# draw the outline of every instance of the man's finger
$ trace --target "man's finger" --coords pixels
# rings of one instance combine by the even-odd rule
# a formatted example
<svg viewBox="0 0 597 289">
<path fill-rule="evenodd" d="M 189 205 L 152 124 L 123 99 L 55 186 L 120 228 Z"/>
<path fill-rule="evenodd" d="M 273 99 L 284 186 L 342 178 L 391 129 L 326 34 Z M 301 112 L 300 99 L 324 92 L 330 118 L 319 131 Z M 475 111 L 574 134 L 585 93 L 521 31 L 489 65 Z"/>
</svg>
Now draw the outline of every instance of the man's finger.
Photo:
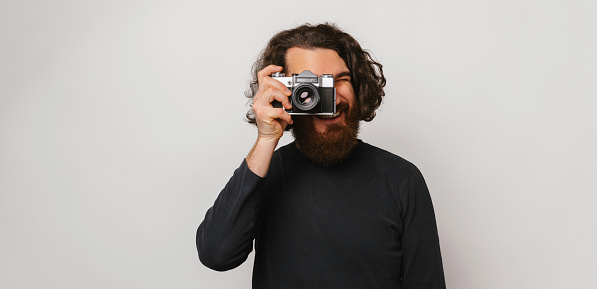
<svg viewBox="0 0 597 289">
<path fill-rule="evenodd" d="M 269 87 L 273 87 L 283 92 L 287 95 L 289 96 L 291 93 L 291 92 L 285 84 L 278 80 L 273 78 L 266 78 L 263 83 Z"/>
<path fill-rule="evenodd" d="M 268 115 L 273 119 L 278 119 L 283 121 L 287 123 L 288 124 L 292 124 L 293 122 L 292 118 L 290 114 L 284 110 L 280 108 L 273 108 L 269 111 Z"/>
<path fill-rule="evenodd" d="M 285 109 L 289 109 L 292 108 L 292 105 L 290 101 L 289 94 L 290 96 L 290 92 L 289 90 L 284 92 L 277 91 L 273 91 L 272 97 L 273 95 L 273 100 L 275 100 L 282 103 L 282 104 Z"/>
<path fill-rule="evenodd" d="M 275 100 L 281 102 L 284 108 L 289 109 L 292 107 L 286 92 L 282 92 L 276 88 L 270 87 L 265 91 L 257 96 L 254 101 L 254 104 L 257 104 L 261 106 L 267 107 L 271 107 L 271 103 Z"/>
<path fill-rule="evenodd" d="M 265 77 L 268 77 L 275 72 L 279 72 L 283 70 L 283 67 L 275 65 L 269 65 L 257 73 L 258 79 L 260 83 Z"/>
</svg>

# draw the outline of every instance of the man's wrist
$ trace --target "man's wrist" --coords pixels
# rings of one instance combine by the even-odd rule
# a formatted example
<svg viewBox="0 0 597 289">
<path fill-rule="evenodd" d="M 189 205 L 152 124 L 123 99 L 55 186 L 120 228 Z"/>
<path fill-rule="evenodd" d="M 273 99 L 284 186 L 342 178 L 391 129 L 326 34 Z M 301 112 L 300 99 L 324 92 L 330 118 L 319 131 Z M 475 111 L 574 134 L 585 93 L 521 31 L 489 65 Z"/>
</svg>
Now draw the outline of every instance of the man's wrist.
<svg viewBox="0 0 597 289">
<path fill-rule="evenodd" d="M 273 138 L 258 136 L 258 137 L 253 147 L 249 153 L 246 158 L 247 164 L 250 170 L 257 175 L 261 177 L 265 177 L 269 168 L 269 165 L 274 151 L 279 141 L 279 138 Z"/>
<path fill-rule="evenodd" d="M 258 135 L 255 145 L 261 145 L 266 147 L 270 147 L 273 146 L 274 150 L 277 145 L 279 141 L 280 138 L 274 137 L 264 136 Z"/>
</svg>

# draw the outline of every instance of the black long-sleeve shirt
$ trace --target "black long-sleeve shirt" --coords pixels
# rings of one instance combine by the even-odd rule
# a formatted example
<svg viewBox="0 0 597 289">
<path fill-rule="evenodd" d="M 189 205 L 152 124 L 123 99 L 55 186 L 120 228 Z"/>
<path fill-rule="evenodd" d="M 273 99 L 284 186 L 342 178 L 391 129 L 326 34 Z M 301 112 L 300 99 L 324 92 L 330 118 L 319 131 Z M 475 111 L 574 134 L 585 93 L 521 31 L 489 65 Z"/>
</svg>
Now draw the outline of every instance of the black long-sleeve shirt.
<svg viewBox="0 0 597 289">
<path fill-rule="evenodd" d="M 413 164 L 391 153 L 359 141 L 349 158 L 340 165 L 328 169 L 315 164 L 301 154 L 293 143 L 280 148 L 274 153 L 267 177 L 261 178 L 249 170 L 244 160 L 220 194 L 198 229 L 196 241 L 200 259 L 207 267 L 221 271 L 232 269 L 243 263 L 252 250 L 254 239 L 256 252 L 253 275 L 253 288 L 383 288 L 406 289 L 445 288 L 445 284 L 434 212 L 430 196 L 422 174 Z"/>
</svg>

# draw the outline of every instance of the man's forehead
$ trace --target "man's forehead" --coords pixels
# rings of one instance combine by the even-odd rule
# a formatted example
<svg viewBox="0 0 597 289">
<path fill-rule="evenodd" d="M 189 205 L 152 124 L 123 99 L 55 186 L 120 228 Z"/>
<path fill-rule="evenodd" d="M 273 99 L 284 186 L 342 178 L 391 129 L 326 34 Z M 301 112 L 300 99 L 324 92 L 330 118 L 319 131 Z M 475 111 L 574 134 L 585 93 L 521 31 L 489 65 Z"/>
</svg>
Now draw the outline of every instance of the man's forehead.
<svg viewBox="0 0 597 289">
<path fill-rule="evenodd" d="M 332 74 L 336 77 L 348 74 L 350 73 L 343 59 L 339 56 L 337 52 L 331 49 L 318 48 L 310 49 L 295 47 L 291 47 L 286 54 L 286 68 L 289 74 L 300 73 L 305 70 L 311 70 L 315 75 L 328 74 Z"/>
</svg>

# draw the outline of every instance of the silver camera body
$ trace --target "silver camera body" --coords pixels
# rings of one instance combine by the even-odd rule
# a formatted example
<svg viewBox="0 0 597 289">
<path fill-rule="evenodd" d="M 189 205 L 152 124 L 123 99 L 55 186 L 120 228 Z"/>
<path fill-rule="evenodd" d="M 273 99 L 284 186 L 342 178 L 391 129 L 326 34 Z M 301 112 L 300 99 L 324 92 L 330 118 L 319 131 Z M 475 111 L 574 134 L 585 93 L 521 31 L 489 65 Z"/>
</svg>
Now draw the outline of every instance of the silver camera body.
<svg viewBox="0 0 597 289">
<path fill-rule="evenodd" d="M 333 115 L 336 111 L 336 92 L 334 86 L 334 77 L 330 74 L 324 74 L 319 77 L 308 70 L 306 70 L 299 74 L 294 74 L 290 77 L 285 77 L 284 73 L 278 72 L 271 75 L 271 77 L 283 83 L 292 93 L 289 98 L 293 108 L 285 110 L 292 115 Z M 273 107 L 283 108 L 281 102 L 273 101 L 272 103 Z"/>
</svg>

